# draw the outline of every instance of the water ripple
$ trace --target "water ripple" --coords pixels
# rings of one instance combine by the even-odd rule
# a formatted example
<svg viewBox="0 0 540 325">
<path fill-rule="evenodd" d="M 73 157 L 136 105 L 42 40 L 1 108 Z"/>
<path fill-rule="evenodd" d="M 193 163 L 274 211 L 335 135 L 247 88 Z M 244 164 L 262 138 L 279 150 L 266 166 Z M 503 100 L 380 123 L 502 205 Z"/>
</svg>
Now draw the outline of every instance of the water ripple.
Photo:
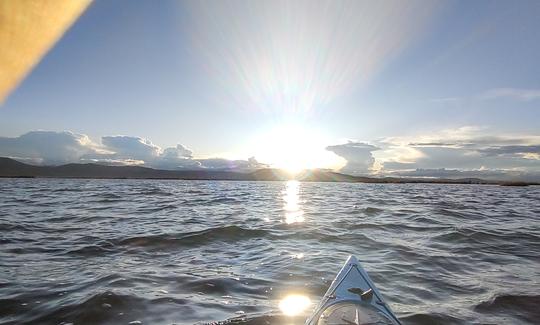
<svg viewBox="0 0 540 325">
<path fill-rule="evenodd" d="M 281 315 L 277 307 L 280 299 L 290 292 L 304 294 L 317 302 L 349 253 L 357 255 L 404 324 L 468 324 L 537 323 L 540 300 L 540 187 L 521 188 L 471 185 L 405 184 L 363 184 L 138 180 L 0 179 L 0 320 L 0 324 L 266 324 L 303 324 L 304 314 L 292 319 Z"/>
</svg>

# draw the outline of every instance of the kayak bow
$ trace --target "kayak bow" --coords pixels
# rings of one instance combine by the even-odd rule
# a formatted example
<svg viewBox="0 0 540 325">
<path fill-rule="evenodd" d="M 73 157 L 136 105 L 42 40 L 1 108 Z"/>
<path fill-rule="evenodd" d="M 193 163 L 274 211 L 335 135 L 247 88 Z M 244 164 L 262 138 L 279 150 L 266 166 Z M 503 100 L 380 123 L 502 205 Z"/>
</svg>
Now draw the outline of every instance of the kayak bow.
<svg viewBox="0 0 540 325">
<path fill-rule="evenodd" d="M 345 264 L 332 283 L 319 304 L 310 318 L 306 321 L 305 325 L 350 325 L 379 324 L 402 325 L 386 303 L 365 270 L 361 266 L 358 261 L 354 256 L 350 256 Z"/>
</svg>

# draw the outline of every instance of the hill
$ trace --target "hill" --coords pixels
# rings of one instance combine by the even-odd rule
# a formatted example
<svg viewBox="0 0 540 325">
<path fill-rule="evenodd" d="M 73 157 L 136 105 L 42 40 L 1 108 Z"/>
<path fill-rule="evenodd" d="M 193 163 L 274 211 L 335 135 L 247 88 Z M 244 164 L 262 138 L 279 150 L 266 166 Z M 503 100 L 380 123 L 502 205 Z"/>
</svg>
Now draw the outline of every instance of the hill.
<svg viewBox="0 0 540 325">
<path fill-rule="evenodd" d="M 138 166 L 111 166 L 92 163 L 84 164 L 69 164 L 57 166 L 39 166 L 26 164 L 13 159 L 0 157 L 0 177 L 27 178 L 85 178 L 108 179 L 168 179 L 191 180 L 225 180 L 248 181 L 282 181 L 294 179 L 301 181 L 314 182 L 352 182 L 375 183 L 439 183 L 462 184 L 497 184 L 509 186 L 521 186 L 530 185 L 536 183 L 512 182 L 496 182 L 473 178 L 457 179 L 448 179 L 404 178 L 389 177 L 381 178 L 352 176 L 322 169 L 306 170 L 294 176 L 282 170 L 268 168 L 246 173 L 227 170 L 161 170 Z"/>
</svg>

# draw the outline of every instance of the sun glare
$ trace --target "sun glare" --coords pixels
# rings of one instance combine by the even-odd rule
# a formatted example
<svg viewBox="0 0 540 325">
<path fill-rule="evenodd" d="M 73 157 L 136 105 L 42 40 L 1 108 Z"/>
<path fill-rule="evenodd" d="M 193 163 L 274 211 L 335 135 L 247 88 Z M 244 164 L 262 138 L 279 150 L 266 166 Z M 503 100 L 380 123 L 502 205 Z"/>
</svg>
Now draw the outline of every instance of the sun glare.
<svg viewBox="0 0 540 325">
<path fill-rule="evenodd" d="M 284 193 L 283 200 L 284 200 L 285 220 L 286 224 L 300 223 L 305 221 L 304 214 L 303 210 L 301 209 L 300 202 L 299 193 L 300 188 L 299 181 L 291 180 L 286 183 L 286 187 L 283 193 Z"/>
<path fill-rule="evenodd" d="M 311 305 L 311 301 L 308 297 L 303 295 L 293 294 L 286 297 L 279 302 L 279 307 L 283 314 L 287 316 L 296 316 L 301 314 Z"/>
<path fill-rule="evenodd" d="M 253 145 L 253 151 L 258 160 L 269 164 L 273 167 L 285 170 L 292 174 L 296 174 L 301 171 L 306 169 L 321 168 L 337 168 L 343 163 L 340 158 L 330 152 L 325 150 L 328 140 L 320 133 L 310 129 L 297 125 L 284 125 L 275 127 L 255 138 Z"/>
</svg>

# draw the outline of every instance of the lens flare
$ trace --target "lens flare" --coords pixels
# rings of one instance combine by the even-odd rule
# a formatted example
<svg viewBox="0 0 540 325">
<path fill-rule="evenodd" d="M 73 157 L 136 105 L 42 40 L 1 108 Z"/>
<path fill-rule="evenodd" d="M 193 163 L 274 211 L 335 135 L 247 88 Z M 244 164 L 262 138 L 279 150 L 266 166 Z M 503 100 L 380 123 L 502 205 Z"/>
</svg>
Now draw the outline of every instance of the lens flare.
<svg viewBox="0 0 540 325">
<path fill-rule="evenodd" d="M 280 301 L 279 306 L 282 313 L 287 316 L 296 316 L 301 314 L 311 305 L 311 301 L 308 297 L 303 295 L 294 294 L 286 297 Z"/>
<path fill-rule="evenodd" d="M 185 3 L 188 16 L 187 24 L 193 44 L 193 48 L 209 76 L 229 96 L 218 101 L 233 102 L 235 106 L 247 109 L 257 109 L 273 113 L 306 115 L 316 107 L 325 105 L 338 96 L 348 92 L 369 80 L 379 70 L 414 40 L 429 22 L 438 6 L 436 1 L 411 0 L 407 1 L 368 1 L 296 0 L 250 1 L 225 0 L 221 1 L 194 1 Z"/>
</svg>

